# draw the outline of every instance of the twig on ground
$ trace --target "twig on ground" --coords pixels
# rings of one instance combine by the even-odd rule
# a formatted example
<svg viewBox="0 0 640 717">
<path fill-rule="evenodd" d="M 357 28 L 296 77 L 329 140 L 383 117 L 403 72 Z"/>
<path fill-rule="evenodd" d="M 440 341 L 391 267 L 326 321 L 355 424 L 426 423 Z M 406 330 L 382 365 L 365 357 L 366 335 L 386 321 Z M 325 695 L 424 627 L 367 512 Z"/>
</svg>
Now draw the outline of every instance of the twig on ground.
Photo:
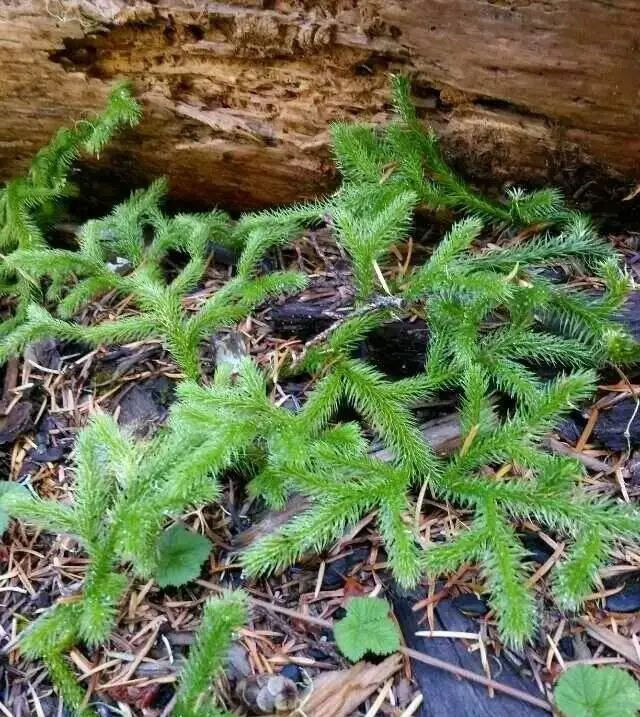
<svg viewBox="0 0 640 717">
<path fill-rule="evenodd" d="M 552 707 L 546 700 L 532 696 L 525 692 L 466 669 L 401 645 L 399 652 L 404 655 L 429 666 L 446 671 L 484 686 L 546 710 L 552 713 Z M 260 599 L 250 597 L 249 600 L 251 605 L 288 616 L 293 619 L 304 621 L 325 629 L 333 630 L 333 621 L 315 617 L 284 607 L 279 606 Z M 198 584 L 217 593 L 222 593 L 223 589 L 218 586 L 203 580 L 197 580 Z"/>
</svg>

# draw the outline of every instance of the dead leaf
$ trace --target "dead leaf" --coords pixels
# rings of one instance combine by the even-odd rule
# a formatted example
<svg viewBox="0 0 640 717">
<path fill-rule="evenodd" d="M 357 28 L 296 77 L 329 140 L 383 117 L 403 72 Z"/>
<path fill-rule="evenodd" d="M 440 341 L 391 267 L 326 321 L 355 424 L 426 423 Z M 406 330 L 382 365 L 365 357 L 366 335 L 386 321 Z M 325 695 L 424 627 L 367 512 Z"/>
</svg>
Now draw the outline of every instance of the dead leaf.
<svg viewBox="0 0 640 717">
<path fill-rule="evenodd" d="M 609 629 L 591 624 L 584 619 L 580 619 L 579 622 L 585 629 L 587 633 L 634 664 L 640 666 L 640 661 L 638 654 L 632 641 L 624 636 L 615 633 Z"/>
<path fill-rule="evenodd" d="M 629 201 L 633 199 L 640 194 L 640 182 L 631 192 L 622 199 L 622 201 Z"/>
<path fill-rule="evenodd" d="M 402 667 L 402 657 L 396 653 L 377 665 L 361 661 L 349 669 L 322 673 L 315 679 L 309 696 L 303 700 L 297 711 L 289 713 L 288 717 L 298 717 L 302 712 L 308 717 L 349 717 L 368 698 L 395 673 Z"/>
<path fill-rule="evenodd" d="M 354 576 L 347 576 L 344 580 L 344 588 L 343 586 L 344 593 L 343 604 L 347 602 L 351 597 L 362 596 L 368 592 L 368 587 L 364 585 Z"/>
<path fill-rule="evenodd" d="M 141 687 L 126 685 L 115 686 L 106 690 L 107 694 L 115 700 L 144 709 L 148 708 L 152 706 L 159 693 L 159 684 L 155 684 Z"/>
</svg>

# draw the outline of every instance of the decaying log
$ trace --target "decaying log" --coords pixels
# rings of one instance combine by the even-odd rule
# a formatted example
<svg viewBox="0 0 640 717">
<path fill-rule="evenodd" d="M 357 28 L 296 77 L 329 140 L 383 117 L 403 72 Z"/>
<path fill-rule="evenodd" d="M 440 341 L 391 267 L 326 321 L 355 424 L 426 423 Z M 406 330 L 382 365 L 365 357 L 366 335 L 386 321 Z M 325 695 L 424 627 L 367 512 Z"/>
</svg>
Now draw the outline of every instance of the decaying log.
<svg viewBox="0 0 640 717">
<path fill-rule="evenodd" d="M 412 660 L 412 674 L 425 698 L 417 717 L 510 717 L 516 714 L 520 717 L 544 717 L 549 714 L 548 710 L 533 706 L 498 692 L 493 698 L 485 688 L 468 680 L 461 680 L 452 674 Z M 427 627 L 418 622 L 419 613 L 413 611 L 413 605 L 424 596 L 416 592 L 408 596 L 399 591 L 391 591 L 394 613 L 402 630 L 407 646 L 426 654 L 480 674 L 484 673 L 479 653 L 470 651 L 464 641 L 459 639 L 418 637 L 415 633 Z M 435 629 L 459 632 L 478 633 L 478 624 L 458 611 L 447 598 L 438 602 L 435 608 Z M 504 656 L 490 660 L 491 670 L 501 684 L 526 692 L 533 697 L 542 698 L 533 679 L 522 676 Z"/>
<path fill-rule="evenodd" d="M 145 117 L 139 128 L 120 139 L 100 161 L 110 181 L 141 184 L 160 174 L 169 174 L 175 198 L 247 208 L 308 197 L 328 189 L 334 180 L 328 149 L 328 126 L 333 120 L 356 119 L 376 123 L 386 120 L 389 111 L 388 72 L 403 72 L 411 75 L 421 115 L 442 133 L 445 145 L 463 169 L 498 184 L 508 180 L 583 184 L 582 168 L 598 166 L 610 174 L 631 178 L 637 167 L 640 147 L 638 90 L 640 5 L 632 0 L 402 0 L 336 0 L 328 3 L 293 0 L 234 0 L 206 3 L 189 0 L 5 0 L 0 8 L 0 181 L 24 171 L 30 157 L 55 129 L 101 107 L 115 78 L 130 78 L 144 104 Z"/>
<path fill-rule="evenodd" d="M 306 341 L 328 329 L 336 319 L 336 305 L 334 301 L 306 302 L 292 299 L 272 307 L 270 315 L 272 330 L 275 336 L 283 338 L 296 338 L 302 341 Z"/>
<path fill-rule="evenodd" d="M 361 356 L 385 373 L 393 377 L 416 375 L 424 370 L 428 340 L 428 328 L 423 320 L 400 318 L 385 322 L 369 334 L 361 346 Z M 313 341 L 335 323 L 337 317 L 347 318 L 350 314 L 343 300 L 318 300 L 311 302 L 302 301 L 294 297 L 272 307 L 270 315 L 272 333 L 279 338 L 296 338 L 303 342 Z M 634 291 L 614 318 L 635 340 L 640 341 L 640 292 Z"/>
</svg>

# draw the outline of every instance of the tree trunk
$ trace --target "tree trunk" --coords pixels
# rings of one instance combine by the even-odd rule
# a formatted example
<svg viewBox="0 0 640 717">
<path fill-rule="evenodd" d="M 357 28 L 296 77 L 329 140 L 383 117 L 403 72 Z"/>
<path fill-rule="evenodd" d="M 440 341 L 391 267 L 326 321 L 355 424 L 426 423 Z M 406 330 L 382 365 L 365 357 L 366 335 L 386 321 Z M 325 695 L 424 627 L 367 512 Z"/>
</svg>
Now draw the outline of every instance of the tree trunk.
<svg viewBox="0 0 640 717">
<path fill-rule="evenodd" d="M 497 185 L 507 181 L 582 183 L 592 170 L 630 182 L 639 158 L 640 3 L 635 0 L 237 0 L 209 4 L 186 0 L 79 0 L 3 0 L 0 9 L 0 181 L 23 171 L 32 155 L 57 128 L 101 107 L 115 78 L 130 78 L 144 104 L 145 116 L 139 128 L 123 136 L 99 162 L 112 178 L 136 185 L 162 173 L 170 176 L 174 197 L 246 208 L 309 197 L 330 188 L 335 176 L 328 147 L 328 127 L 333 120 L 385 121 L 389 111 L 388 72 L 405 72 L 411 76 L 421 115 L 440 132 L 447 150 L 463 170 Z"/>
</svg>

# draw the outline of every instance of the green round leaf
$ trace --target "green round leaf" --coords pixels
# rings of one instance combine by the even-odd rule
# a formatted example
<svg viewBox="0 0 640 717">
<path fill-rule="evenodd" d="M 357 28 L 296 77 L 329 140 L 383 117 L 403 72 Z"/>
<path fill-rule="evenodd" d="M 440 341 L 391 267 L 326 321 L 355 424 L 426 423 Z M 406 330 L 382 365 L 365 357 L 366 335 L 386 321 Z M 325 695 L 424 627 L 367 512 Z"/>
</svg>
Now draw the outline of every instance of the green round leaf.
<svg viewBox="0 0 640 717">
<path fill-rule="evenodd" d="M 183 525 L 174 525 L 162 534 L 158 543 L 158 551 L 159 557 L 154 578 L 161 587 L 182 585 L 198 577 L 202 565 L 207 558 L 211 550 L 211 543 L 206 537 L 188 530 Z"/>
<path fill-rule="evenodd" d="M 389 615 L 389 607 L 385 600 L 378 598 L 357 597 L 350 600 L 347 606 L 347 615 L 334 625 L 334 634 L 338 647 L 349 660 L 356 662 L 369 652 L 379 655 L 389 654 L 398 649 L 400 642 L 398 629 Z"/>
<path fill-rule="evenodd" d="M 632 676 L 622 669 L 611 667 L 597 668 L 593 666 L 581 665 L 568 670 L 559 680 L 554 693 L 556 704 L 565 717 L 635 717 L 640 709 L 640 689 Z"/>
</svg>

